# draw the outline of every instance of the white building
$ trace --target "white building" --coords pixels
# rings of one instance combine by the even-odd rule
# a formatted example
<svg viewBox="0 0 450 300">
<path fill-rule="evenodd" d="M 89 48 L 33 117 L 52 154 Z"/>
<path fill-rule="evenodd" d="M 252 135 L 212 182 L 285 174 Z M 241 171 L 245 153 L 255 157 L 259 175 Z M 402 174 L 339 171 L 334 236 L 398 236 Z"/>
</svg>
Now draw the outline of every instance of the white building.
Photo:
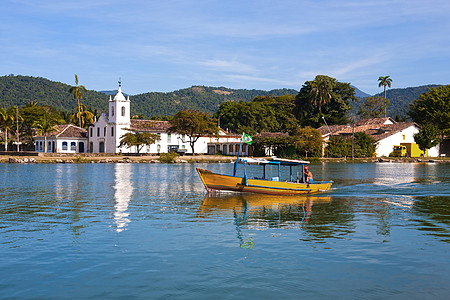
<svg viewBox="0 0 450 300">
<path fill-rule="evenodd" d="M 413 135 L 419 132 L 419 126 L 413 122 L 395 122 L 392 118 L 386 117 L 388 118 L 379 118 L 365 119 L 361 120 L 354 125 L 343 125 L 323 126 L 318 129 L 322 134 L 325 143 L 327 143 L 331 135 L 351 136 L 355 132 L 365 132 L 377 141 L 377 145 L 375 153 L 375 157 L 388 156 L 393 152 L 393 146 L 403 143 L 415 143 Z M 434 147 L 428 150 L 428 156 L 433 157 L 439 156 L 439 151 L 438 147 Z"/>
<path fill-rule="evenodd" d="M 87 138 L 86 130 L 77 126 L 70 124 L 65 125 L 56 125 L 54 131 L 48 133 L 46 139 L 43 135 L 39 135 L 34 137 L 35 143 L 35 151 L 40 152 L 45 152 L 45 139 L 47 143 L 47 152 L 64 153 L 83 153 L 88 152 L 86 148 L 88 139 Z"/>
<path fill-rule="evenodd" d="M 130 119 L 130 101 L 129 97 L 125 98 L 119 85 L 118 93 L 114 97 L 109 99 L 109 108 L 108 117 L 105 113 L 88 128 L 88 141 L 89 145 L 88 152 L 93 153 L 138 153 L 136 146 L 129 148 L 125 146 L 119 147 L 120 141 L 123 135 L 130 132 L 147 132 L 156 134 L 160 137 L 154 144 L 144 146 L 140 152 L 152 154 L 166 153 L 172 150 L 176 150 L 182 153 L 192 154 L 192 150 L 189 143 L 189 137 L 181 134 L 169 132 L 170 123 L 167 121 L 145 120 Z M 224 154 L 233 155 L 238 151 L 235 145 L 241 141 L 239 135 L 231 135 L 221 129 L 219 132 L 219 138 L 212 136 L 203 136 L 198 139 L 194 145 L 195 154 L 215 154 L 219 151 Z M 243 147 L 242 155 L 248 155 L 251 150 L 249 147 Z"/>
</svg>

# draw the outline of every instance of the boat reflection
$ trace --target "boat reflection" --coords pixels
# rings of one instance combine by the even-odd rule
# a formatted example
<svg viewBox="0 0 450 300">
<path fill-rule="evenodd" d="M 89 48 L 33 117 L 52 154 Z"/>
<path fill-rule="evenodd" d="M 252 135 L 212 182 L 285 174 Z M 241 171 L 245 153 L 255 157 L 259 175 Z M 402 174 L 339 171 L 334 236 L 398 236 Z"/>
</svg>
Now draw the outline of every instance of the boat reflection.
<svg viewBox="0 0 450 300">
<path fill-rule="evenodd" d="M 240 218 L 240 223 L 253 227 L 257 227 L 261 228 L 268 227 L 272 227 L 291 226 L 300 222 L 307 223 L 312 213 L 312 208 L 314 203 L 326 203 L 331 201 L 331 197 L 327 196 L 311 196 L 305 195 L 285 196 L 254 194 L 230 193 L 221 193 L 213 194 L 209 193 L 205 197 L 199 209 L 198 214 L 198 218 L 206 218 L 212 214 L 232 213 L 235 215 L 242 215 Z"/>
</svg>

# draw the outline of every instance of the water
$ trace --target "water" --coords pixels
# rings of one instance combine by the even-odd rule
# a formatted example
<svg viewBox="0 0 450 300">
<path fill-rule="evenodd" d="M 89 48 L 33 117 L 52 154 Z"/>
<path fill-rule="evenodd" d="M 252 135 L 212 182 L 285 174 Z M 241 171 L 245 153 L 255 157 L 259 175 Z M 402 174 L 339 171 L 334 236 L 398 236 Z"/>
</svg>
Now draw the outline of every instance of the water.
<svg viewBox="0 0 450 300">
<path fill-rule="evenodd" d="M 336 182 L 330 192 L 312 197 L 283 197 L 230 194 L 208 197 L 194 168 L 199 167 L 228 174 L 232 173 L 232 164 L 62 164 L 34 165 L 0 164 L 0 298 L 5 299 L 209 299 L 213 298 L 230 299 L 448 299 L 450 292 L 450 164 L 403 164 L 391 163 L 341 164 L 327 163 L 310 166 L 315 179 L 332 179 Z M 258 173 L 257 168 L 250 167 L 249 173 Z"/>
</svg>

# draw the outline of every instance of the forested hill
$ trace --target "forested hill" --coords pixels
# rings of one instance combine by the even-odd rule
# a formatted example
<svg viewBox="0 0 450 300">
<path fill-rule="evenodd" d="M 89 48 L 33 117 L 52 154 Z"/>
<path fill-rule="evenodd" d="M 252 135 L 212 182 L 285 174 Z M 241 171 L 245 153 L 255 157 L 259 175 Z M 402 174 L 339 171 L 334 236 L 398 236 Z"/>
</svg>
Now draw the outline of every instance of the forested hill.
<svg viewBox="0 0 450 300">
<path fill-rule="evenodd" d="M 440 85 L 423 85 L 425 86 L 403 88 L 391 89 L 387 89 L 386 94 L 387 99 L 390 101 L 390 104 L 387 111 L 388 116 L 394 117 L 397 115 L 401 117 L 406 117 L 409 110 L 409 105 L 413 102 L 418 99 L 421 94 L 427 92 L 429 88 L 434 88 Z M 374 95 L 384 97 L 384 92 L 381 93 Z"/>
<path fill-rule="evenodd" d="M 297 95 L 299 91 L 292 89 L 280 89 L 268 91 L 260 90 L 232 89 L 221 87 L 192 86 L 193 87 L 166 93 L 154 92 L 132 96 L 131 106 L 133 111 L 146 117 L 156 115 L 173 115 L 179 111 L 185 109 L 196 109 L 207 112 L 212 113 L 216 112 L 222 102 L 229 101 L 234 101 L 236 102 L 243 101 L 247 102 L 257 96 L 271 95 L 278 96 L 289 94 Z"/>
<path fill-rule="evenodd" d="M 68 92 L 71 86 L 59 82 L 55 82 L 41 77 L 19 76 L 11 76 L 0 76 L 0 106 L 7 108 L 15 105 L 22 106 L 26 103 L 32 101 L 36 102 L 40 105 L 50 105 L 61 111 L 73 112 L 77 105 L 77 101 L 73 99 L 73 95 Z M 83 96 L 82 103 L 89 107 L 95 108 L 103 111 L 108 108 L 107 97 L 104 93 L 89 90 Z"/>
<path fill-rule="evenodd" d="M 154 116 L 172 116 L 179 111 L 183 109 L 196 109 L 207 112 L 212 113 L 216 112 L 220 104 L 226 101 L 249 101 L 257 96 L 270 95 L 279 96 L 289 94 L 297 95 L 298 91 L 293 89 L 278 89 L 269 91 L 259 90 L 233 89 L 222 87 L 193 86 L 193 87 L 166 93 L 158 92 L 153 92 L 135 95 L 130 95 L 132 115 L 141 115 L 147 118 Z M 77 104 L 73 97 L 69 92 L 71 86 L 63 83 L 51 81 L 42 77 L 18 76 L 9 75 L 0 77 L 0 106 L 7 108 L 14 105 L 21 106 L 30 101 L 34 101 L 41 105 L 49 105 L 54 107 L 61 111 L 73 112 Z M 117 93 L 115 91 L 101 92 L 89 90 L 83 97 L 82 103 L 101 112 L 107 112 L 109 95 Z M 123 93 L 126 94 L 126 88 Z"/>
<path fill-rule="evenodd" d="M 216 112 L 220 104 L 226 101 L 249 101 L 257 96 L 271 95 L 278 96 L 289 94 L 297 95 L 299 91 L 292 89 L 278 89 L 269 91 L 259 90 L 235 89 L 220 87 L 195 86 L 167 93 L 153 92 L 135 95 L 130 95 L 132 115 L 142 115 L 145 119 L 154 116 L 171 116 L 183 109 L 196 109 L 211 113 Z M 66 84 L 49 80 L 41 77 L 19 76 L 10 75 L 0 77 L 0 107 L 7 108 L 14 105 L 21 106 L 30 101 L 34 101 L 41 105 L 50 105 L 61 111 L 73 112 L 77 104 L 69 92 L 71 86 Z M 426 92 L 428 87 L 433 88 L 439 85 L 428 85 L 424 86 L 387 90 L 387 98 L 391 101 L 388 110 L 388 115 L 392 117 L 398 115 L 402 117 L 406 116 L 409 109 L 409 104 L 418 99 L 420 94 Z M 109 95 L 114 95 L 117 91 L 100 92 L 90 90 L 83 96 L 82 103 L 101 112 L 107 112 Z M 355 112 L 360 103 L 355 103 Z M 383 96 L 382 92 L 374 96 Z"/>
</svg>

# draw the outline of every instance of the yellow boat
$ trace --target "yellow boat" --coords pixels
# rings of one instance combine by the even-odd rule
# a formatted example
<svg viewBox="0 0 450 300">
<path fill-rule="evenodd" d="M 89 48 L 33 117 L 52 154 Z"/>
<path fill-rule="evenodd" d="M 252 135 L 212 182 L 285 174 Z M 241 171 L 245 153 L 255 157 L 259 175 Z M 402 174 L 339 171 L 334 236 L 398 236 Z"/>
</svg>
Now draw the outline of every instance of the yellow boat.
<svg viewBox="0 0 450 300">
<path fill-rule="evenodd" d="M 236 160 L 233 176 L 218 174 L 208 170 L 197 168 L 198 173 L 207 191 L 227 191 L 244 192 L 265 194 L 280 195 L 310 194 L 327 191 L 331 188 L 333 181 L 321 181 L 305 182 L 304 173 L 304 166 L 310 162 L 305 161 L 293 160 L 274 158 L 271 160 L 247 158 L 242 158 Z M 247 164 L 255 164 L 263 166 L 263 174 L 262 178 L 252 178 L 247 176 L 246 168 Z M 265 165 L 278 165 L 278 176 L 270 179 L 266 179 Z M 281 174 L 281 166 L 290 166 L 290 176 L 289 180 L 283 181 L 280 180 Z M 302 176 L 294 181 L 292 170 L 294 166 L 301 167 Z M 238 163 L 244 164 L 244 176 L 240 177 L 236 176 L 236 169 Z"/>
</svg>

